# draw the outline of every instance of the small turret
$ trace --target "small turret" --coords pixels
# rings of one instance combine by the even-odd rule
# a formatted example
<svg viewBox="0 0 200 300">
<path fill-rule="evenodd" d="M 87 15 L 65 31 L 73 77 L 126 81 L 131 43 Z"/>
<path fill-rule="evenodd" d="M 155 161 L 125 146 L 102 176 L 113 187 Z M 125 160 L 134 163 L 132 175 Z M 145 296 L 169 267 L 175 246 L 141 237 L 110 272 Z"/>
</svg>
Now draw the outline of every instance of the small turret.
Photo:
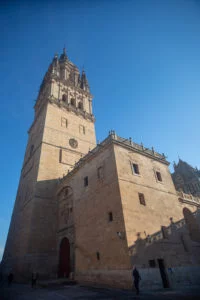
<svg viewBox="0 0 200 300">
<path fill-rule="evenodd" d="M 81 78 L 79 73 L 78 78 L 78 86 L 81 87 Z"/>
<path fill-rule="evenodd" d="M 174 170 L 175 171 L 177 166 L 174 160 L 173 164 Z"/>
<path fill-rule="evenodd" d="M 52 63 L 52 65 L 57 66 L 58 66 L 58 55 L 59 54 L 55 53 Z"/>
<path fill-rule="evenodd" d="M 80 87 L 84 90 L 88 92 L 90 92 L 90 90 L 87 78 L 84 69 L 82 72 L 81 79 L 81 83 Z"/>
<path fill-rule="evenodd" d="M 52 72 L 52 73 L 57 75 L 59 71 L 59 65 L 58 56 L 57 52 L 54 56 L 52 63 L 52 66 L 51 64 L 50 68 Z"/>
<path fill-rule="evenodd" d="M 66 53 L 66 49 L 64 46 L 63 51 L 63 52 L 60 56 L 59 62 L 60 60 L 60 62 L 64 62 L 68 60 L 68 58 Z"/>
<path fill-rule="evenodd" d="M 52 62 L 49 66 L 49 67 L 46 73 L 40 86 L 39 94 L 38 99 L 39 99 L 41 94 L 42 94 L 46 87 L 49 83 L 51 78 L 55 77 L 56 75 L 56 78 L 59 74 L 59 72 L 60 66 L 59 68 L 58 54 L 55 54 L 53 58 Z"/>
</svg>

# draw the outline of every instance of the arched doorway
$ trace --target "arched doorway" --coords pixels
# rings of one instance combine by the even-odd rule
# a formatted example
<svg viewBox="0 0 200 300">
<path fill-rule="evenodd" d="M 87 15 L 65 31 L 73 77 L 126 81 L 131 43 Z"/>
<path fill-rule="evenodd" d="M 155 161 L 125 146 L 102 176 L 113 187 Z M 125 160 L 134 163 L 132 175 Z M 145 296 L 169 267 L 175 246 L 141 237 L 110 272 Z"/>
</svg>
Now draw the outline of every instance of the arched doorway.
<svg viewBox="0 0 200 300">
<path fill-rule="evenodd" d="M 70 245 L 69 241 L 66 237 L 64 238 L 63 238 L 60 244 L 59 261 L 59 267 L 58 276 L 61 277 L 69 277 L 70 271 Z"/>
</svg>

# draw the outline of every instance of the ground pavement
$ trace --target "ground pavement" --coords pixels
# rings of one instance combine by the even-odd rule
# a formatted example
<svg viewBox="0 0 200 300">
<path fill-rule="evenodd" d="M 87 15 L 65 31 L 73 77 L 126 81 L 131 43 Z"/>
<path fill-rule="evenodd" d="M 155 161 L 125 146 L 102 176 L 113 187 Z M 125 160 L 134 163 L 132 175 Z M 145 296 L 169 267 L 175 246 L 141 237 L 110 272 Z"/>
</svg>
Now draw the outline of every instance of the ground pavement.
<svg viewBox="0 0 200 300">
<path fill-rule="evenodd" d="M 161 299 L 168 300 L 178 299 L 184 300 L 188 300 L 192 299 L 196 300 L 200 300 L 200 287 L 186 287 L 181 290 L 177 290 L 165 289 L 154 291 L 141 291 L 141 294 L 138 296 L 135 295 L 135 292 L 123 290 L 92 287 L 88 287 L 79 285 L 72 285 L 74 286 L 66 285 L 43 288 L 37 287 L 32 289 L 30 285 L 17 284 L 13 283 L 9 288 L 5 283 L 0 286 L 0 300 L 65 300 L 73 299 L 82 300 L 90 300 L 94 299 L 101 300 L 108 299 L 106 300 L 117 299 L 126 299 L 157 300 Z"/>
</svg>

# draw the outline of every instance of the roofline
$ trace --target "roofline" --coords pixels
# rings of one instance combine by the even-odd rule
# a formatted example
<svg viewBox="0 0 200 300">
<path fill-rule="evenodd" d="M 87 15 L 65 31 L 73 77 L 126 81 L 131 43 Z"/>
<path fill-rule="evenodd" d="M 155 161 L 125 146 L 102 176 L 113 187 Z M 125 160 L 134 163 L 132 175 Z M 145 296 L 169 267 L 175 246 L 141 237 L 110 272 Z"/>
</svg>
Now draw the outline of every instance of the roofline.
<svg viewBox="0 0 200 300">
<path fill-rule="evenodd" d="M 150 158 L 158 161 L 168 166 L 170 163 L 166 160 L 166 156 L 164 154 L 160 154 L 157 152 L 155 152 L 153 148 L 151 149 L 146 148 L 142 145 L 137 144 L 133 142 L 129 137 L 129 139 L 125 139 L 118 136 L 116 134 L 114 131 L 110 131 L 108 137 L 105 139 L 94 148 L 91 150 L 75 164 L 73 169 L 66 174 L 61 180 L 62 181 L 68 177 L 70 177 L 75 173 L 89 160 L 94 157 L 97 153 L 102 152 L 103 149 L 107 146 L 111 144 L 114 144 L 125 148 L 137 153 L 139 153 Z"/>
</svg>

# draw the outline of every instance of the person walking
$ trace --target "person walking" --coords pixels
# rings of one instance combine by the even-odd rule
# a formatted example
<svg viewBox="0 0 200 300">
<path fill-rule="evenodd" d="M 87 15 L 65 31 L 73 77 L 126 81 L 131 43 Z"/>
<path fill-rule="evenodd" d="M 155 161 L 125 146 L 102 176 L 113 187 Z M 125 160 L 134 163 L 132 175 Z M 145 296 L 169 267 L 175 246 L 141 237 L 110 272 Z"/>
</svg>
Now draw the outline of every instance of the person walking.
<svg viewBox="0 0 200 300">
<path fill-rule="evenodd" d="M 139 283 L 141 279 L 141 277 L 137 269 L 136 270 L 136 266 L 133 266 L 132 273 L 134 285 L 136 290 L 136 294 L 139 295 L 140 292 L 139 287 Z"/>
</svg>

